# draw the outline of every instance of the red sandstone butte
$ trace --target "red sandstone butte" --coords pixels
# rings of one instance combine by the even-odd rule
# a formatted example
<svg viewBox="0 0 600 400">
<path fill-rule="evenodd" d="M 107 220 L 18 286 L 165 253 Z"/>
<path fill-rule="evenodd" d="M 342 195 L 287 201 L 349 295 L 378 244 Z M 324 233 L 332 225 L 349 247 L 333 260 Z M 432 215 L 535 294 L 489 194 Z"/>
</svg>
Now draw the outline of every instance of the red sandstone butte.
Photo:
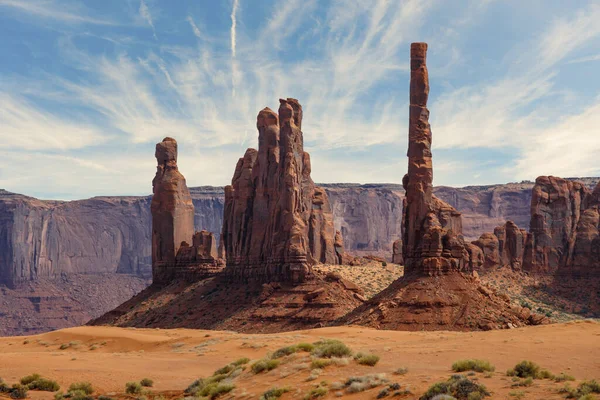
<svg viewBox="0 0 600 400">
<path fill-rule="evenodd" d="M 341 256 L 336 251 L 336 233 L 334 229 L 332 211 L 326 192 L 315 185 L 311 178 L 310 155 L 303 150 L 302 108 L 296 99 L 281 99 L 278 114 L 266 107 L 257 115 L 258 150 L 248 149 L 243 157 L 238 161 L 231 184 L 225 188 L 225 204 L 222 236 L 227 260 L 226 273 L 234 280 L 243 281 L 249 279 L 267 282 L 301 282 L 312 276 L 312 265 L 319 263 L 338 264 Z"/>
</svg>

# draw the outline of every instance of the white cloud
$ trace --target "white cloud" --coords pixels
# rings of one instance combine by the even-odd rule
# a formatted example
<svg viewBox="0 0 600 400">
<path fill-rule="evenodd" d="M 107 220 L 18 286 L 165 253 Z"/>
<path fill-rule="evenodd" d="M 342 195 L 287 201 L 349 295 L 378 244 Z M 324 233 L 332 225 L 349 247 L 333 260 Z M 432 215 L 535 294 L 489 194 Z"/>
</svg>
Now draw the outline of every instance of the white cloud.
<svg viewBox="0 0 600 400">
<path fill-rule="evenodd" d="M 82 148 L 102 143 L 108 139 L 107 134 L 90 124 L 79 123 L 70 118 L 56 116 L 44 110 L 23 98 L 6 93 L 0 93 L 0 148 L 35 150 L 62 150 Z"/>
<path fill-rule="evenodd" d="M 203 36 L 200 30 L 194 21 L 191 16 L 187 16 L 186 20 L 188 21 L 190 25 L 195 36 L 200 39 L 203 39 Z"/>
<path fill-rule="evenodd" d="M 158 39 L 156 33 L 154 25 L 152 16 L 148 7 L 144 0 L 140 0 L 139 12 L 141 17 L 146 21 L 151 28 L 153 32 L 154 39 Z"/>
<path fill-rule="evenodd" d="M 113 21 L 93 17 L 80 10 L 75 10 L 71 9 L 65 4 L 57 2 L 53 0 L 0 0 L 0 8 L 5 7 L 30 15 L 41 18 L 46 18 L 68 23 L 104 25 L 114 25 Z"/>
</svg>

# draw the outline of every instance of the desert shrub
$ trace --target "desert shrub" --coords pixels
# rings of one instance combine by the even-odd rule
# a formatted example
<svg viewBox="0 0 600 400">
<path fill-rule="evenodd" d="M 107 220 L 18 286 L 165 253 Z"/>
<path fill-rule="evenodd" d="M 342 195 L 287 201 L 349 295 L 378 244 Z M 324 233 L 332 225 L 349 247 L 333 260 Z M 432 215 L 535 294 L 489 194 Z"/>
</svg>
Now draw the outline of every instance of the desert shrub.
<svg viewBox="0 0 600 400">
<path fill-rule="evenodd" d="M 532 385 L 533 383 L 533 378 L 529 377 L 528 378 L 524 378 L 520 379 L 517 378 L 511 386 L 514 387 L 528 387 Z"/>
<path fill-rule="evenodd" d="M 557 382 L 572 381 L 576 380 L 575 379 L 573 376 L 563 373 L 558 374 L 560 375 L 555 376 L 554 380 Z"/>
<path fill-rule="evenodd" d="M 352 356 L 352 351 L 342 341 L 329 339 L 314 343 L 314 348 L 311 353 L 315 356 L 320 358 L 343 357 Z"/>
<path fill-rule="evenodd" d="M 356 361 L 360 364 L 363 365 L 374 366 L 379 362 L 380 358 L 378 355 L 372 354 L 368 354 L 358 353 L 355 357 Z"/>
<path fill-rule="evenodd" d="M 10 397 L 14 399 L 25 399 L 27 396 L 27 390 L 28 392 L 27 386 L 20 384 L 14 384 L 10 390 Z"/>
<path fill-rule="evenodd" d="M 555 375 L 550 372 L 550 371 L 543 369 L 538 374 L 536 378 L 539 379 L 549 379 L 553 380 L 555 379 Z"/>
<path fill-rule="evenodd" d="M 199 395 L 207 397 L 211 399 L 216 399 L 222 395 L 231 392 L 236 386 L 232 384 L 223 383 L 219 382 L 220 383 L 214 383 L 207 385 L 204 389 L 200 391 Z"/>
<path fill-rule="evenodd" d="M 114 399 L 108 396 L 104 395 L 100 395 L 99 397 L 98 395 L 98 400 L 114 400 Z M 156 400 L 156 396 L 155 399 Z"/>
<path fill-rule="evenodd" d="M 491 372 L 495 371 L 495 367 L 490 363 L 488 361 L 475 359 L 467 359 L 461 360 L 455 362 L 452 366 L 452 370 L 456 372 L 472 371 L 479 372 Z"/>
<path fill-rule="evenodd" d="M 260 400 L 271 400 L 280 398 L 283 394 L 289 392 L 290 390 L 288 387 L 280 388 L 275 387 L 268 390 L 260 397 Z"/>
<path fill-rule="evenodd" d="M 33 382 L 41 378 L 41 375 L 35 373 L 21 378 L 19 382 L 23 385 L 28 385 Z"/>
<path fill-rule="evenodd" d="M 68 398 L 71 400 L 93 400 L 94 398 L 90 394 L 86 394 L 83 390 L 77 390 L 73 391 L 70 391 L 63 397 Z"/>
<path fill-rule="evenodd" d="M 312 389 L 305 395 L 304 400 L 308 400 L 326 396 L 328 392 L 328 388 L 325 386 L 319 386 L 317 387 Z"/>
<path fill-rule="evenodd" d="M 71 384 L 68 390 L 70 392 L 82 391 L 84 393 L 88 395 L 92 394 L 94 391 L 92 384 L 89 382 L 79 382 Z"/>
<path fill-rule="evenodd" d="M 404 375 L 408 373 L 408 368 L 406 367 L 402 367 L 397 369 L 393 372 L 395 375 Z"/>
<path fill-rule="evenodd" d="M 314 369 L 321 369 L 326 367 L 332 364 L 332 360 L 331 359 L 315 358 L 317 359 L 313 359 L 311 363 L 311 368 Z"/>
<path fill-rule="evenodd" d="M 291 345 L 293 346 L 287 346 L 276 350 L 271 356 L 271 357 L 275 359 L 290 355 L 295 353 L 298 351 L 298 347 L 295 345 Z"/>
<path fill-rule="evenodd" d="M 35 380 L 27 385 L 29 390 L 37 390 L 42 391 L 55 392 L 60 389 L 60 385 L 55 381 L 43 378 L 38 378 L 40 379 Z"/>
<path fill-rule="evenodd" d="M 141 386 L 146 387 L 152 387 L 154 382 L 153 381 L 152 379 L 147 378 L 143 378 L 140 382 Z"/>
<path fill-rule="evenodd" d="M 526 378 L 530 377 L 532 378 L 536 378 L 540 372 L 540 366 L 535 363 L 530 361 L 524 360 L 516 365 L 514 368 L 507 371 L 507 376 L 516 376 L 522 378 Z"/>
<path fill-rule="evenodd" d="M 126 386 L 126 393 L 131 394 L 141 394 L 142 392 L 142 386 L 140 383 L 136 382 L 127 382 L 125 386 Z"/>
<path fill-rule="evenodd" d="M 587 395 L 582 396 L 577 400 L 598 400 L 597 396 L 595 396 L 591 394 L 587 394 Z"/>
<path fill-rule="evenodd" d="M 460 400 L 480 400 L 487 396 L 491 395 L 484 386 L 473 381 L 461 375 L 453 375 L 448 381 L 436 383 L 430 387 L 424 395 L 420 397 L 420 400 L 432 400 L 441 395 L 448 395 Z"/>
<path fill-rule="evenodd" d="M 347 379 L 344 385 L 348 393 L 357 393 L 386 384 L 388 381 L 385 376 L 385 374 L 371 374 L 367 375 L 358 377 L 351 377 Z"/>
<path fill-rule="evenodd" d="M 592 394 L 600 394 L 600 383 L 594 380 L 590 380 L 592 381 L 585 381 L 581 383 L 578 387 L 577 392 L 576 392 L 578 397 L 579 397 Z"/>
<path fill-rule="evenodd" d="M 388 262 L 384 261 L 381 263 L 383 267 L 387 267 L 387 263 Z"/>
<path fill-rule="evenodd" d="M 237 367 L 232 364 L 229 364 L 216 370 L 213 374 L 213 376 L 220 375 L 228 374 L 234 370 Z"/>
<path fill-rule="evenodd" d="M 439 394 L 441 395 L 436 395 L 436 396 L 431 399 L 433 400 L 458 400 L 454 397 L 449 395 L 443 394 Z"/>
<path fill-rule="evenodd" d="M 303 342 L 296 345 L 299 351 L 310 352 L 312 352 L 314 349 L 314 345 L 310 343 Z"/>
<path fill-rule="evenodd" d="M 251 368 L 254 373 L 257 374 L 263 372 L 270 371 L 274 369 L 280 364 L 280 360 L 270 359 L 261 359 L 263 360 L 259 360 L 252 364 Z"/>
<path fill-rule="evenodd" d="M 249 363 L 250 359 L 246 357 L 243 357 L 231 363 L 232 365 L 237 366 L 241 366 L 246 364 Z"/>
</svg>

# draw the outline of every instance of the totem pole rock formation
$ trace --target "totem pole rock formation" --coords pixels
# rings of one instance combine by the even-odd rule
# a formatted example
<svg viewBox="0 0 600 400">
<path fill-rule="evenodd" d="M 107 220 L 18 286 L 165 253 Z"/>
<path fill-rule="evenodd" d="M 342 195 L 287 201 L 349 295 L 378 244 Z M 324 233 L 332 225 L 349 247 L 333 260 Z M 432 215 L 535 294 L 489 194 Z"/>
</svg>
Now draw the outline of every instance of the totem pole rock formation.
<svg viewBox="0 0 600 400">
<path fill-rule="evenodd" d="M 184 177 L 179 171 L 177 165 L 178 147 L 175 139 L 168 137 L 156 145 L 157 172 L 153 180 L 153 196 L 151 205 L 152 223 L 152 261 L 153 283 L 160 284 L 168 283 L 174 278 L 185 278 L 200 277 L 204 274 L 217 272 L 222 269 L 218 263 L 214 238 L 212 233 L 204 231 L 194 234 L 194 207 L 191 196 Z"/>
<path fill-rule="evenodd" d="M 340 258 L 335 249 L 336 233 L 333 226 L 333 216 L 327 195 L 322 188 L 316 187 L 310 176 L 311 171 L 310 158 L 303 148 L 302 117 L 302 108 L 296 99 L 281 99 L 278 114 L 266 107 L 257 115 L 258 150 L 248 149 L 243 157 L 238 161 L 231 185 L 225 188 L 225 206 L 222 236 L 227 260 L 226 273 L 234 280 L 244 281 L 249 279 L 266 282 L 277 281 L 299 283 L 310 277 L 312 264 L 319 263 L 337 264 Z"/>
<path fill-rule="evenodd" d="M 524 266 L 525 270 L 536 273 L 551 273 L 560 275 L 581 276 L 600 275 L 600 247 L 598 210 L 600 205 L 600 183 L 592 192 L 582 183 L 563 179 L 551 176 L 539 176 L 536 181 L 532 194 L 530 231 L 525 247 Z"/>
<path fill-rule="evenodd" d="M 433 173 L 431 147 L 432 137 L 427 106 L 429 90 L 428 72 L 426 65 L 427 43 L 412 43 L 411 48 L 411 70 L 409 123 L 408 172 L 403 179 L 403 185 L 406 191 L 404 202 L 403 235 L 403 255 L 406 272 L 429 275 L 433 275 L 461 270 L 469 265 L 469 253 L 462 237 L 462 225 L 461 214 L 454 208 L 433 195 Z"/>
</svg>

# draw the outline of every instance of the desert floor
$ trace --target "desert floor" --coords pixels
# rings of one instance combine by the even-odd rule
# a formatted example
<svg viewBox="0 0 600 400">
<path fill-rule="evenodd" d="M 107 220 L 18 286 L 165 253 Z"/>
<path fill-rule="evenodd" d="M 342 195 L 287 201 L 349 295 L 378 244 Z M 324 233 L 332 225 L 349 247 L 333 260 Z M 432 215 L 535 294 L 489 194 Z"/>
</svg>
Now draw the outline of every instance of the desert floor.
<svg viewBox="0 0 600 400">
<path fill-rule="evenodd" d="M 21 377 L 35 372 L 59 382 L 64 389 L 75 381 L 90 381 L 100 394 L 124 393 L 124 383 L 148 377 L 155 381 L 152 391 L 169 398 L 182 397 L 180 392 L 197 378 L 210 376 L 216 369 L 243 356 L 256 360 L 281 347 L 302 342 L 313 342 L 323 338 L 340 339 L 356 352 L 370 352 L 381 356 L 380 362 L 374 367 L 360 365 L 353 361 L 346 365 L 325 367 L 315 380 L 306 381 L 311 374 L 310 359 L 306 353 L 299 353 L 285 358 L 280 366 L 269 372 L 256 375 L 248 369 L 235 380 L 236 390 L 220 398 L 237 398 L 258 399 L 268 388 L 289 386 L 292 390 L 281 399 L 302 399 L 309 390 L 325 380 L 330 388 L 352 376 L 384 373 L 391 382 L 398 382 L 403 389 L 409 387 L 412 394 L 397 398 L 418 398 L 432 383 L 449 379 L 452 363 L 460 359 L 475 358 L 489 360 L 497 367 L 493 375 L 476 374 L 475 378 L 492 392 L 492 399 L 560 399 L 565 397 L 557 391 L 566 384 L 547 380 L 535 380 L 531 387 L 511 388 L 512 379 L 504 373 L 522 359 L 530 360 L 555 373 L 564 372 L 577 378 L 570 386 L 576 386 L 582 379 L 600 379 L 600 322 L 578 321 L 569 323 L 509 330 L 467 333 L 447 332 L 414 332 L 380 331 L 358 327 L 337 327 L 264 335 L 254 335 L 225 332 L 179 329 L 169 330 L 102 327 L 79 327 L 33 336 L 0 338 L 0 376 L 11 385 Z M 330 389 L 327 398 L 336 398 L 343 392 L 342 398 L 374 399 L 383 387 L 377 387 L 361 393 L 349 394 L 342 390 Z M 52 399 L 52 393 L 29 391 L 30 399 Z M 397 375 L 393 372 L 402 367 L 409 368 L 405 375 Z"/>
</svg>

